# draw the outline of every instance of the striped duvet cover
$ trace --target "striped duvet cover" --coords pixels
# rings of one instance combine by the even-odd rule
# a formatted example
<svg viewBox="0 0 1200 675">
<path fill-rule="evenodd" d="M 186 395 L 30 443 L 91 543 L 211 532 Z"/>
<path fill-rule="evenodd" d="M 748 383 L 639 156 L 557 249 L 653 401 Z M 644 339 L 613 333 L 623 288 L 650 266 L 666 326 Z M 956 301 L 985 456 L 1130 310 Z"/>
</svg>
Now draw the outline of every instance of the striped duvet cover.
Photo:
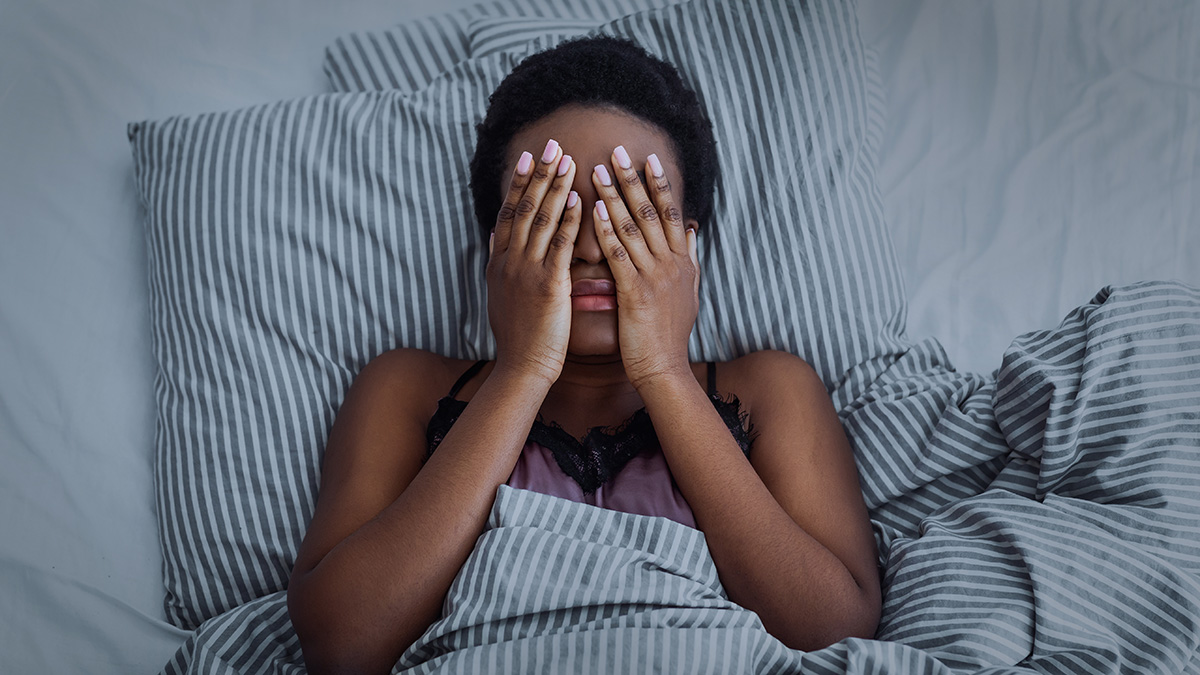
<svg viewBox="0 0 1200 675">
<path fill-rule="evenodd" d="M 884 585 L 883 617 L 875 640 L 851 639 L 812 653 L 790 650 L 764 630 L 757 616 L 726 598 L 701 532 L 666 519 L 621 513 L 500 485 L 486 529 L 449 591 L 441 618 L 405 653 L 394 672 L 417 673 L 1000 673 L 1200 673 L 1200 291 L 1179 284 L 1149 282 L 1101 291 L 1094 300 L 1071 313 L 1057 329 L 1030 333 L 1015 340 L 991 377 L 955 373 L 934 340 L 919 343 L 894 362 L 843 412 L 877 534 Z M 164 672 L 303 673 L 303 662 L 280 591 L 208 620 L 178 652 Z"/>
</svg>

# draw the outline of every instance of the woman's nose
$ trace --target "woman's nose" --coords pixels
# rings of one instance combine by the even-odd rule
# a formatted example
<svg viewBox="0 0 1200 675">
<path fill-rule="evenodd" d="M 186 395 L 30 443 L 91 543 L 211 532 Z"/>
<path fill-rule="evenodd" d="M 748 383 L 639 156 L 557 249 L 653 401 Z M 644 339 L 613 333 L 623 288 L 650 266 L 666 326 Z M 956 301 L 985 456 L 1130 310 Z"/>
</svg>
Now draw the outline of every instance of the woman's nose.
<svg viewBox="0 0 1200 675">
<path fill-rule="evenodd" d="M 607 260 L 604 256 L 594 229 L 593 216 L 594 201 L 584 200 L 579 231 L 576 240 L 572 264 L 579 262 L 591 264 L 600 264 Z"/>
</svg>

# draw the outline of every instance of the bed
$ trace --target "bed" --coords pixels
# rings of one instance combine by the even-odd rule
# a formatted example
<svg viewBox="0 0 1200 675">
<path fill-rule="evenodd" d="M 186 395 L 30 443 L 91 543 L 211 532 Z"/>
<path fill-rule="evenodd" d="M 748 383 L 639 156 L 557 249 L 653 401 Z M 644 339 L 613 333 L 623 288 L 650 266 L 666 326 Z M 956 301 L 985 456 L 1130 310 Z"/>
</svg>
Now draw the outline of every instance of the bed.
<svg viewBox="0 0 1200 675">
<path fill-rule="evenodd" d="M 236 642 L 262 625 L 269 597 L 222 609 L 204 637 L 164 607 L 164 562 L 155 458 L 161 414 L 156 381 L 153 241 L 130 149 L 131 123 L 228 111 L 351 87 L 331 65 L 350 35 L 461 12 L 432 25 L 467 28 L 469 2 L 255 3 L 65 3 L 54 6 L 20 0 L 0 8 L 0 202 L 4 207 L 0 325 L 3 341 L 0 516 L 0 670 L 7 672 L 156 672 L 162 669 L 287 671 L 296 658 L 294 642 Z M 1168 347 L 1195 339 L 1195 289 L 1200 283 L 1200 11 L 1192 3 L 971 3 L 862 1 L 856 14 L 862 42 L 873 50 L 882 92 L 876 176 L 883 215 L 903 280 L 905 331 L 908 375 L 937 371 L 943 409 L 955 408 L 963 426 L 988 416 L 1024 466 L 1051 464 L 1047 443 L 1032 447 L 1025 422 L 1041 418 L 1071 428 L 1094 412 L 1061 392 L 1087 390 L 1057 377 L 1106 383 L 1104 368 L 1084 358 L 1038 360 L 1048 344 L 1103 345 L 1120 336 L 1105 325 L 1165 322 Z M 946 576 L 946 594 L 893 604 L 883 640 L 852 642 L 806 659 L 763 641 L 755 660 L 787 671 L 950 672 L 1024 663 L 1020 650 L 1046 655 L 1044 670 L 1198 672 L 1200 534 L 1187 519 L 1138 539 L 1114 523 L 1094 492 L 1088 479 L 1137 470 L 1109 456 L 1080 474 L 1089 459 L 1062 443 L 1057 482 L 1016 469 L 980 478 L 989 459 L 942 467 L 937 480 L 894 471 L 899 488 L 868 484 L 879 536 L 896 563 L 885 589 L 899 598 L 923 581 L 922 565 L 962 571 L 956 542 L 1001 535 L 1012 549 L 990 548 L 996 558 L 1049 549 L 1027 537 L 1049 508 L 1070 509 L 1077 531 L 1055 520 L 1065 539 L 1091 531 L 1105 553 L 1139 562 L 1122 568 L 1157 605 L 1105 602 L 1123 591 L 1094 590 L 1102 606 L 1135 618 L 1097 619 L 1090 649 L 1051 649 L 1086 620 L 1048 557 L 1024 556 L 1052 573 L 1030 572 L 1039 618 L 974 607 L 954 576 Z M 1183 428 L 1154 486 L 1161 502 L 1193 509 L 1197 405 L 1178 391 L 1169 415 L 1144 414 L 1142 421 L 1173 419 Z M 936 602 L 961 623 L 975 609 L 979 639 L 936 640 L 918 614 L 922 602 Z M 553 504 L 502 489 L 493 513 L 497 538 Z M 694 540 L 676 531 L 680 576 L 720 601 Z M 432 668 L 454 643 L 450 622 L 414 652 L 413 668 Z M 846 397 L 860 411 L 912 394 L 899 386 L 874 398 Z M 1003 398 L 1004 383 L 1036 381 L 1047 396 Z M 1183 348 L 1163 369 L 1169 375 L 1194 371 L 1199 357 Z M 1004 631 L 1036 625 L 1029 645 Z M 869 414 L 843 418 L 861 438 Z M 509 563 L 498 550 L 478 563 L 498 569 Z M 1161 614 L 1170 622 L 1110 632 Z M 617 533 L 651 525 L 630 519 L 612 526 Z M 564 526 L 546 534 L 568 542 L 576 535 Z M 746 616 L 729 613 L 730 626 L 747 630 Z M 1137 313 L 1162 301 L 1163 316 Z M 359 80 L 362 91 L 385 85 Z"/>
</svg>

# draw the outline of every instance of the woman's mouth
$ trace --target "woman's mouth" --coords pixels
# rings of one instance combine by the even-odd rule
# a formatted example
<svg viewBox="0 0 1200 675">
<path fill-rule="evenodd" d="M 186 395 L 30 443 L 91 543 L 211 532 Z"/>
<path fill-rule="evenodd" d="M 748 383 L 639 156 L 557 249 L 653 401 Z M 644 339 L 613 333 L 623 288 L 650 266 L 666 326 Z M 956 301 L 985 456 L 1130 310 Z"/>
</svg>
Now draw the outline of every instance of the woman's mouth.
<svg viewBox="0 0 1200 675">
<path fill-rule="evenodd" d="M 615 296 L 605 295 L 586 295 L 582 296 L 571 296 L 572 309 L 582 311 L 596 311 L 611 310 L 617 307 Z"/>
<path fill-rule="evenodd" d="M 613 281 L 602 279 L 582 279 L 573 283 L 571 303 L 574 310 L 585 311 L 596 311 L 611 310 L 616 308 L 615 285 Z"/>
</svg>

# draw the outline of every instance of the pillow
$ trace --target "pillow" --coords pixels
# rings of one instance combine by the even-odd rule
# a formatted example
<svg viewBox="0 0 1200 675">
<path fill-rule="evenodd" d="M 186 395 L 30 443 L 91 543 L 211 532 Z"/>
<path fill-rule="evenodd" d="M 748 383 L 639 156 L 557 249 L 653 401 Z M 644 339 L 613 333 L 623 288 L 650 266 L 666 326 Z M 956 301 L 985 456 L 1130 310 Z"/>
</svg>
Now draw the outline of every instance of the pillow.
<svg viewBox="0 0 1200 675">
<path fill-rule="evenodd" d="M 553 45 L 565 39 L 585 34 L 597 28 L 601 21 L 587 18 L 532 17 L 507 17 L 474 19 L 468 25 L 469 53 L 473 56 L 481 56 L 502 51 L 526 48 L 527 44 L 536 38 L 545 38 L 547 45 Z"/>
<path fill-rule="evenodd" d="M 608 0 L 602 3 L 591 0 L 507 0 L 502 2 L 477 5 L 440 15 L 427 17 L 379 31 L 364 31 L 337 38 L 326 50 L 323 67 L 334 91 L 356 91 L 390 89 L 415 90 L 462 59 L 514 48 L 525 48 L 530 40 L 552 33 L 555 39 L 545 46 L 551 46 L 559 40 L 586 32 L 605 22 L 639 11 L 663 6 L 680 0 Z"/>
<path fill-rule="evenodd" d="M 316 500 L 321 455 L 338 407 L 356 374 L 372 357 L 397 346 L 416 347 L 467 360 L 495 356 L 486 313 L 486 238 L 472 217 L 467 166 L 489 95 L 514 66 L 549 40 L 540 37 L 523 48 L 463 59 L 416 90 L 331 93 L 237 110 L 129 124 L 136 186 L 145 209 L 157 410 L 155 477 L 168 619 L 184 628 L 284 587 Z M 631 39 L 679 68 L 714 120 L 721 171 L 716 188 L 713 226 L 701 234 L 701 306 L 688 351 L 693 360 L 725 360 L 768 347 L 805 357 L 843 401 L 868 384 L 872 368 L 904 350 L 904 294 L 873 174 L 882 107 L 860 39 L 853 4 L 837 0 L 688 1 L 619 18 L 598 30 Z"/>
<path fill-rule="evenodd" d="M 325 49 L 323 69 L 334 91 L 356 91 L 390 89 L 412 92 L 427 85 L 434 78 L 469 56 L 469 22 L 482 13 L 495 10 L 493 5 L 480 5 L 442 14 L 425 17 L 392 27 L 385 31 L 359 31 L 338 38 Z"/>
<path fill-rule="evenodd" d="M 636 12 L 667 6 L 681 0 L 627 0 L 617 3 L 594 3 L 587 0 L 559 1 L 546 6 L 539 6 L 534 2 L 529 2 L 517 16 L 495 16 L 485 15 L 471 20 L 468 25 L 469 53 L 474 57 L 507 50 L 527 48 L 527 43 L 543 37 L 546 49 L 565 39 L 590 32 L 602 23 Z"/>
</svg>

